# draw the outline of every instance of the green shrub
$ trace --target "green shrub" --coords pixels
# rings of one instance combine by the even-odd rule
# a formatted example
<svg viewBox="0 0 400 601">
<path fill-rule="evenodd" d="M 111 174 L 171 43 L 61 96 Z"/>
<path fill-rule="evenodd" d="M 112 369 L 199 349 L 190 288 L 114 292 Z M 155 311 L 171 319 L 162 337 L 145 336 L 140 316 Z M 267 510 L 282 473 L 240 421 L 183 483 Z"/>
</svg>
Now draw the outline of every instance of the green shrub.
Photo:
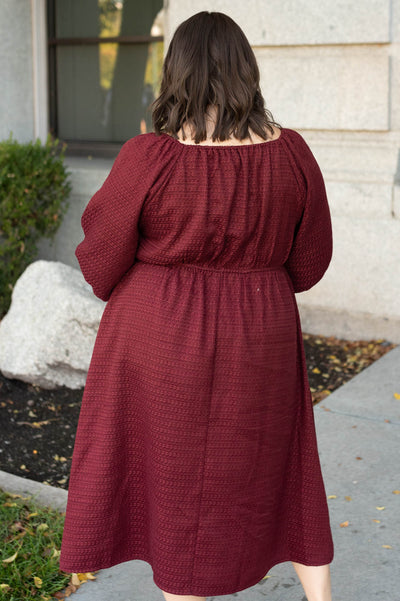
<svg viewBox="0 0 400 601">
<path fill-rule="evenodd" d="M 67 179 L 69 175 L 64 165 L 65 146 L 60 148 L 59 140 L 53 140 L 49 134 L 45 145 L 39 141 L 21 144 L 14 140 L 11 135 L 8 140 L 0 142 L 0 314 L 1 318 L 8 310 L 14 285 L 27 266 L 36 259 L 38 250 L 37 245 L 38 240 L 43 237 L 53 239 L 69 206 L 67 199 L 72 187 Z"/>
</svg>

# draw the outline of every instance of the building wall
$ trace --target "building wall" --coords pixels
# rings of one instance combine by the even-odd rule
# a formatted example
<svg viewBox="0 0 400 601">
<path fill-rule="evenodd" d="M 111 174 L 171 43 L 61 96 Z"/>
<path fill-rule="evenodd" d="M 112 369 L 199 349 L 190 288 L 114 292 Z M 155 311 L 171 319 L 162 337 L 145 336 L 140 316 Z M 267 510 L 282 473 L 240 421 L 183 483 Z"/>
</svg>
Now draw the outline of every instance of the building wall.
<svg viewBox="0 0 400 601">
<path fill-rule="evenodd" d="M 21 142 L 32 140 L 34 133 L 33 82 L 32 51 L 32 24 L 31 3 L 27 0 L 0 0 L 0 65 L 1 83 L 0 106 L 0 140 L 8 138 L 11 132 L 16 139 Z"/>
<path fill-rule="evenodd" d="M 241 26 L 253 47 L 260 67 L 262 91 L 267 105 L 278 122 L 301 133 L 312 148 L 325 177 L 333 221 L 334 251 L 332 262 L 322 281 L 314 289 L 297 295 L 304 331 L 353 338 L 384 337 L 400 343 L 400 158 L 400 0 L 357 0 L 352 3 L 325 0 L 279 0 L 236 2 L 225 0 L 165 0 L 165 51 L 177 25 L 191 15 L 201 10 L 226 12 Z M 57 237 L 52 250 L 45 241 L 41 248 L 41 258 L 57 259 L 78 267 L 73 251 L 81 236 L 79 218 L 89 198 L 89 193 L 102 183 L 109 167 L 95 160 L 88 168 L 83 161 L 72 166 L 75 188 L 71 210 Z"/>
</svg>

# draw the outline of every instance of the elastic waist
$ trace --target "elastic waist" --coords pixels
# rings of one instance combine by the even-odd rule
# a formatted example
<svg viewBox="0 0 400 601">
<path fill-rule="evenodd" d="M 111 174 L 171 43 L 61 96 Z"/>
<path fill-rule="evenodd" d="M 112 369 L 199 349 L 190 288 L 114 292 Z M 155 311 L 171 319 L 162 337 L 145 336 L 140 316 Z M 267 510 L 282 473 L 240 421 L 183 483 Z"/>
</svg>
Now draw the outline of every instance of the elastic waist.
<svg viewBox="0 0 400 601">
<path fill-rule="evenodd" d="M 219 268 L 190 263 L 159 263 L 148 261 L 136 260 L 139 262 L 151 265 L 160 266 L 171 268 L 181 268 L 194 270 L 207 271 L 217 273 L 251 273 L 255 272 L 276 271 L 284 270 L 285 269 L 283 265 L 277 266 L 266 266 L 258 268 Z"/>
</svg>

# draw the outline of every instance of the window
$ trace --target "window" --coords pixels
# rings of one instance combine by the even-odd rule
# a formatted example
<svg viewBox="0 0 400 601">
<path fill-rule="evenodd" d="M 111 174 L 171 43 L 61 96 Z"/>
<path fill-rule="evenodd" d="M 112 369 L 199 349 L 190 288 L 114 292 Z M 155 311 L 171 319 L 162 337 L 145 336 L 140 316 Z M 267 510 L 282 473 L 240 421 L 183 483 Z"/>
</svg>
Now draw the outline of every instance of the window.
<svg viewBox="0 0 400 601">
<path fill-rule="evenodd" d="M 92 149 L 119 146 L 132 136 L 152 130 L 150 104 L 158 94 L 163 60 L 163 0 L 65 0 L 48 0 L 50 96 L 50 122 L 51 132 L 70 146 Z"/>
</svg>

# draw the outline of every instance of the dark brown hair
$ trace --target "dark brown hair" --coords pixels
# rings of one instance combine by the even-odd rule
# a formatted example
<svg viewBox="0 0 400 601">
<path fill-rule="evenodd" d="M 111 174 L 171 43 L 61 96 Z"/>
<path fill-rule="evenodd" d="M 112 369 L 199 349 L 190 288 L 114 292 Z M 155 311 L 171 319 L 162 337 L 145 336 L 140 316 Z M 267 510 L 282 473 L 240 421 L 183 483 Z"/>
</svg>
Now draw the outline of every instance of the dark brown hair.
<svg viewBox="0 0 400 601">
<path fill-rule="evenodd" d="M 271 124 L 282 127 L 274 121 L 271 112 L 265 108 L 265 102 L 259 87 L 260 73 L 254 53 L 242 29 L 228 16 L 219 12 L 202 11 L 182 22 L 175 31 L 163 63 L 162 78 L 159 96 L 151 103 L 153 128 L 156 134 L 168 133 L 177 139 L 177 133 L 185 122 L 190 124 L 195 134 L 194 140 L 196 144 L 207 138 L 205 114 L 210 105 L 216 105 L 216 124 L 212 136 L 212 140 L 226 141 L 232 135 L 240 140 L 250 137 L 249 128 L 263 139 L 268 139 L 266 127 L 274 134 Z M 183 130 L 183 139 L 187 138 Z"/>
</svg>

